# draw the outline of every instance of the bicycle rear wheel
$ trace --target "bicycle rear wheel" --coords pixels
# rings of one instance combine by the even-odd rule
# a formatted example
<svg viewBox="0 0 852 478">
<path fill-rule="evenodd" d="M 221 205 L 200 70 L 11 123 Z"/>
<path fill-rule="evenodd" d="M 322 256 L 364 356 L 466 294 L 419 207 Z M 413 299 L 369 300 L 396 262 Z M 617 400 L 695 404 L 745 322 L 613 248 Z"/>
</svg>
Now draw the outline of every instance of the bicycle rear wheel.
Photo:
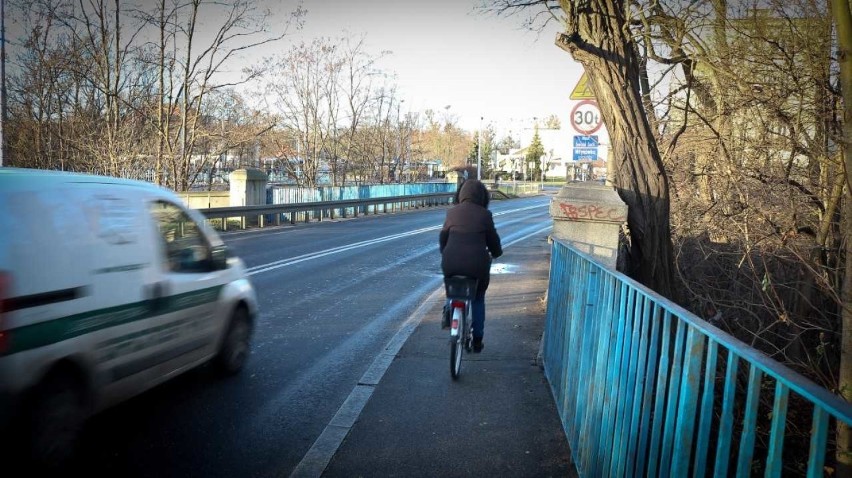
<svg viewBox="0 0 852 478">
<path fill-rule="evenodd" d="M 464 332 L 467 326 L 465 319 L 465 313 L 457 308 L 453 310 L 453 319 L 458 321 L 457 335 L 453 336 L 450 342 L 450 371 L 453 379 L 457 379 L 460 374 L 463 351 L 466 345 L 466 335 Z"/>
<path fill-rule="evenodd" d="M 469 305 L 466 310 L 464 333 L 464 337 L 463 341 L 465 350 L 465 352 L 470 353 L 472 350 L 473 335 L 472 328 L 472 323 L 471 308 Z"/>
<path fill-rule="evenodd" d="M 450 342 L 450 369 L 452 378 L 455 379 L 459 378 L 461 367 L 461 361 L 464 345 L 464 340 L 459 336 Z"/>
</svg>

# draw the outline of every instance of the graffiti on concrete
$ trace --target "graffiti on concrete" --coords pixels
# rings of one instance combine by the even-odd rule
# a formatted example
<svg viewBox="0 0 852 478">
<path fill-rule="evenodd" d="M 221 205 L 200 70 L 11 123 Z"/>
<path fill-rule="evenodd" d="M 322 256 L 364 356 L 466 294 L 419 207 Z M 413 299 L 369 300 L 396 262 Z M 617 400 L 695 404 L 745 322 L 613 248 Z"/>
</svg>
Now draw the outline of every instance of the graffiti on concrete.
<svg viewBox="0 0 852 478">
<path fill-rule="evenodd" d="M 622 222 L 626 220 L 626 215 L 623 208 L 587 204 L 581 205 L 576 205 L 560 201 L 559 206 L 563 213 L 571 220 L 590 220 L 613 221 Z"/>
</svg>

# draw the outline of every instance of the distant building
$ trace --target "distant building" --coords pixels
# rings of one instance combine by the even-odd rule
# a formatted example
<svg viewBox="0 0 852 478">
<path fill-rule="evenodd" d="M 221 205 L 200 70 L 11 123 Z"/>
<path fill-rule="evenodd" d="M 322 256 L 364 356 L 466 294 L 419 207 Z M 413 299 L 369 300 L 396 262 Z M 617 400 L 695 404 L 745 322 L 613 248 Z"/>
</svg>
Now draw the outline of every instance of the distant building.
<svg viewBox="0 0 852 478">
<path fill-rule="evenodd" d="M 575 160 L 574 147 L 574 137 L 579 134 L 570 129 L 539 129 L 538 133 L 545 153 L 541 159 L 544 178 L 549 179 L 590 180 L 604 177 L 606 170 L 605 158 L 607 151 L 606 145 L 600 142 L 607 137 L 598 137 L 598 146 L 593 157 L 578 156 L 582 159 Z M 526 153 L 535 131 L 531 130 L 521 138 L 522 148 L 510 151 L 507 155 L 497 154 L 495 158 L 496 170 L 504 172 L 504 179 L 526 179 L 530 178 L 533 165 L 526 162 Z"/>
</svg>

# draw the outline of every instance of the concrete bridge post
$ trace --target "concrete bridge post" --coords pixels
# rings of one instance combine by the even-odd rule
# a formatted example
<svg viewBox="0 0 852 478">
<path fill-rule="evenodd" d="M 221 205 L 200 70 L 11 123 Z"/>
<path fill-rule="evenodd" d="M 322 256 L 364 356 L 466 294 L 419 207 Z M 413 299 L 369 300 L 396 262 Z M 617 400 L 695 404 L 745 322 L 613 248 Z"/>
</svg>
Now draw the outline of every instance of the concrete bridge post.
<svg viewBox="0 0 852 478">
<path fill-rule="evenodd" d="M 230 184 L 230 206 L 240 206 L 263 205 L 267 204 L 267 195 L 266 191 L 267 181 L 267 176 L 265 172 L 261 170 L 252 168 L 234 170 L 229 176 Z M 251 225 L 256 225 L 260 220 L 262 225 L 262 215 L 259 220 L 257 217 L 247 218 L 243 217 L 242 224 L 243 229 L 247 226 L 246 221 Z"/>
<path fill-rule="evenodd" d="M 594 182 L 570 182 L 565 185 L 557 196 L 552 199 L 549 212 L 553 219 L 553 237 L 569 243 L 575 248 L 592 256 L 615 271 L 619 245 L 619 235 L 622 224 L 626 222 L 628 209 L 613 188 Z"/>
</svg>

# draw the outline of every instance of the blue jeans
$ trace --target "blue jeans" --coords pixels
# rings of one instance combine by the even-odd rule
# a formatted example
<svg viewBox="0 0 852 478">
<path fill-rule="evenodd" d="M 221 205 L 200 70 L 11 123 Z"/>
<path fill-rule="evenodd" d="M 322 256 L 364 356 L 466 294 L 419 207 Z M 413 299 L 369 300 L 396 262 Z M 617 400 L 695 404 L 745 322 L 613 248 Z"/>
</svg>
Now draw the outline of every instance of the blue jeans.
<svg viewBox="0 0 852 478">
<path fill-rule="evenodd" d="M 482 338 L 484 333 L 485 307 L 485 301 L 484 297 L 475 298 L 472 302 L 472 320 L 473 338 Z"/>
</svg>

